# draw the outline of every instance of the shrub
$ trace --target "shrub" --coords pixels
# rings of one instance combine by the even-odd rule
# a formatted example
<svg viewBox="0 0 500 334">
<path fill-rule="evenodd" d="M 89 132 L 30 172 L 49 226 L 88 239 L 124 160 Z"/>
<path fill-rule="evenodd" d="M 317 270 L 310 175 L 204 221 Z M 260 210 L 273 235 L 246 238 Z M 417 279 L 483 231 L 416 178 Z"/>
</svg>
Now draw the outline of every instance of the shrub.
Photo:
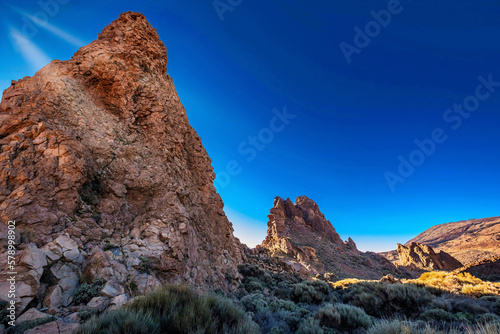
<svg viewBox="0 0 500 334">
<path fill-rule="evenodd" d="M 328 304 L 320 308 L 316 316 L 320 321 L 320 325 L 329 328 L 338 328 L 344 330 L 351 330 L 359 328 L 368 328 L 372 323 L 372 318 L 366 314 L 364 310 L 358 307 L 346 304 Z"/>
<path fill-rule="evenodd" d="M 239 308 L 228 299 L 218 296 L 202 296 L 188 288 L 184 286 L 176 286 L 170 285 L 158 289 L 144 296 L 139 297 L 128 303 L 125 307 L 126 310 L 138 313 L 149 313 L 159 322 L 161 331 L 171 333 L 204 333 L 208 334 L 215 333 L 258 333 L 258 326 Z"/>
<path fill-rule="evenodd" d="M 328 286 L 326 283 L 319 281 L 307 281 L 293 285 L 291 297 L 295 302 L 311 304 L 320 304 L 328 294 Z M 320 282 L 326 285 L 326 295 L 325 292 L 324 285 L 318 284 L 315 282 Z"/>
<path fill-rule="evenodd" d="M 154 318 L 150 313 L 136 312 L 129 310 L 122 309 L 120 310 L 114 311 L 102 314 L 101 316 L 92 318 L 81 326 L 74 334 L 161 334 L 160 324 Z"/>
<path fill-rule="evenodd" d="M 315 317 L 310 317 L 302 321 L 296 333 L 297 334 L 324 334 L 323 330 L 320 326 L 320 322 L 319 320 L 314 318 Z"/>
<path fill-rule="evenodd" d="M 477 322 L 479 323 L 486 322 L 490 323 L 491 322 L 500 322 L 500 316 L 497 315 L 492 313 L 486 313 L 481 315 L 477 318 Z"/>
<path fill-rule="evenodd" d="M 290 334 L 295 333 L 302 318 L 296 313 L 288 311 L 282 310 L 273 311 L 269 309 L 261 309 L 256 313 L 254 317 L 254 321 L 259 325 L 263 333 L 277 333 Z"/>
<path fill-rule="evenodd" d="M 80 310 L 78 313 L 78 317 L 83 321 L 85 321 L 98 314 L 99 313 L 98 309 L 94 308 L 85 308 L 87 309 Z"/>
<path fill-rule="evenodd" d="M 429 324 L 404 321 L 397 319 L 389 320 L 391 319 L 385 319 L 376 323 L 368 329 L 367 334 L 446 334 L 444 332 L 430 326 Z M 446 333 L 451 334 L 457 334 L 457 332 L 452 329 Z"/>
<path fill-rule="evenodd" d="M 292 290 L 292 286 L 286 282 L 279 282 L 276 287 L 273 291 L 273 295 L 279 298 L 284 299 L 290 299 L 291 297 Z"/>
<path fill-rule="evenodd" d="M 267 308 L 268 308 L 268 304 L 263 295 L 259 293 L 253 293 L 255 294 L 250 294 L 244 297 L 240 300 L 246 311 L 249 312 L 255 313 L 262 309 Z"/>
<path fill-rule="evenodd" d="M 392 316 L 399 313 L 406 316 L 410 316 L 418 314 L 424 305 L 429 304 L 434 297 L 425 289 L 412 285 L 404 284 L 389 284 L 378 282 L 361 282 L 352 285 L 344 291 L 344 301 L 364 309 L 367 314 L 374 316 Z"/>
<path fill-rule="evenodd" d="M 98 278 L 92 283 L 85 283 L 81 284 L 75 292 L 74 297 L 74 303 L 78 305 L 81 304 L 86 304 L 93 298 L 99 295 L 106 282 L 103 278 Z"/>
<path fill-rule="evenodd" d="M 419 317 L 419 319 L 425 321 L 434 321 L 432 320 L 439 321 L 451 322 L 457 319 L 456 318 L 452 313 L 451 315 L 451 313 L 441 309 L 433 309 L 423 312 Z"/>
<path fill-rule="evenodd" d="M 13 329 L 8 333 L 17 334 L 21 334 L 28 330 L 33 328 L 56 320 L 56 318 L 52 316 L 48 317 L 42 318 L 31 320 L 24 321 L 18 325 L 11 327 Z"/>
</svg>

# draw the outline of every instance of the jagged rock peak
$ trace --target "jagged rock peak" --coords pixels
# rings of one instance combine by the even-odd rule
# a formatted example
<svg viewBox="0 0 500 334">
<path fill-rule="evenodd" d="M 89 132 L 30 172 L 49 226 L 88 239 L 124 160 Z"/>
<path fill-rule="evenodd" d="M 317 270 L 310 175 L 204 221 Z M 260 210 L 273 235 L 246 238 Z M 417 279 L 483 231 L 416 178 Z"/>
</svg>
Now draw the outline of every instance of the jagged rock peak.
<svg viewBox="0 0 500 334">
<path fill-rule="evenodd" d="M 167 50 L 164 44 L 161 40 L 155 28 L 152 27 L 143 14 L 132 12 L 121 13 L 120 17 L 104 28 L 98 36 L 98 39 L 88 45 L 83 47 L 75 54 L 76 58 L 81 55 L 95 49 L 99 49 L 108 52 L 113 52 L 119 54 L 123 52 L 130 55 L 138 55 L 143 61 L 148 60 L 151 65 L 162 73 L 166 73 L 167 55 Z"/>
<path fill-rule="evenodd" d="M 166 49 L 155 31 L 142 14 L 128 12 L 122 15 L 102 31 L 97 40 L 82 48 L 68 61 L 54 60 L 31 77 L 16 81 L 4 92 L 0 107 L 0 243 L 7 244 L 7 221 L 16 221 L 16 240 L 20 259 L 17 280 L 25 284 L 18 294 L 19 313 L 30 304 L 62 310 L 70 305 L 81 274 L 90 282 L 97 278 L 107 280 L 104 292 L 115 291 L 118 298 L 124 298 L 123 288 L 135 284 L 140 292 L 166 282 L 195 285 L 201 289 L 237 289 L 239 282 L 238 264 L 242 262 L 242 246 L 233 235 L 233 229 L 223 210 L 223 203 L 213 184 L 215 177 L 210 159 L 197 134 L 190 124 L 171 78 L 166 73 Z M 8 291 L 6 247 L 0 247 L 0 295 Z M 58 278 L 47 282 L 42 279 L 45 275 Z"/>
<path fill-rule="evenodd" d="M 406 267 L 413 269 L 438 270 L 444 270 L 451 271 L 461 267 L 463 265 L 456 259 L 449 254 L 443 251 L 437 253 L 428 245 L 413 242 L 406 246 L 397 243 L 397 248 L 399 259 L 399 264 Z"/>
<path fill-rule="evenodd" d="M 358 250 L 354 241 L 350 238 L 344 243 L 332 225 L 325 217 L 315 202 L 305 196 L 299 196 L 294 203 L 288 198 L 275 197 L 269 216 L 267 235 L 264 241 L 257 248 L 282 258 L 296 270 L 300 272 L 307 272 L 312 275 L 319 273 L 328 273 L 329 276 L 338 278 L 343 277 L 379 278 L 389 273 L 398 274 L 398 270 L 384 258 L 373 253 L 363 253 Z"/>
<path fill-rule="evenodd" d="M 337 243 L 341 244 L 342 242 L 335 229 L 320 210 L 318 205 L 311 199 L 306 196 L 301 196 L 297 197 L 294 204 L 288 197 L 285 201 L 279 196 L 274 199 L 273 211 L 271 209 L 271 214 L 284 218 L 288 224 L 295 224 L 300 221 L 304 223 L 314 231 L 327 238 Z"/>
</svg>

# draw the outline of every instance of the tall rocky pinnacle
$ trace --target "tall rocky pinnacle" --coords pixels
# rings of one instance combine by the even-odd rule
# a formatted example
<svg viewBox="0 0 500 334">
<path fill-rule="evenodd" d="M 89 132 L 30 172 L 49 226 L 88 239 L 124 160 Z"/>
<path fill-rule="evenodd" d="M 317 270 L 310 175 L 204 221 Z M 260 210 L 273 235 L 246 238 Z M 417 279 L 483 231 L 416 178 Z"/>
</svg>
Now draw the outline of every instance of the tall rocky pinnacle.
<svg viewBox="0 0 500 334">
<path fill-rule="evenodd" d="M 164 282 L 185 282 L 203 288 L 233 289 L 238 281 L 237 264 L 242 261 L 242 249 L 223 210 L 223 202 L 213 186 L 214 175 L 210 159 L 194 129 L 190 125 L 171 78 L 167 73 L 167 51 L 157 33 L 142 14 L 127 12 L 103 29 L 97 40 L 82 48 L 68 61 L 55 60 L 32 76 L 15 82 L 4 92 L 0 107 L 0 205 L 1 233 L 5 246 L 8 221 L 15 221 L 19 263 L 17 280 L 19 308 L 39 304 L 57 310 L 70 304 L 78 284 L 78 276 L 83 274 L 89 282 L 99 277 L 108 281 L 106 288 L 110 299 L 125 292 L 131 286 L 140 291 Z M 0 278 L 0 298 L 4 297 L 6 277 Z M 1 274 L 6 274 L 6 255 L 1 254 Z"/>
<path fill-rule="evenodd" d="M 333 226 L 324 216 L 315 202 L 305 196 L 299 196 L 294 203 L 289 199 L 275 198 L 273 206 L 270 211 L 266 238 L 258 248 L 268 250 L 271 254 L 281 257 L 298 271 L 307 271 L 312 274 L 327 273 L 335 278 L 354 277 L 379 279 L 383 276 L 389 274 L 401 275 L 398 269 L 383 257 L 371 252 L 360 252 L 351 238 L 343 242 Z"/>
<path fill-rule="evenodd" d="M 443 251 L 437 253 L 429 246 L 413 242 L 406 246 L 399 244 L 397 245 L 397 249 L 399 260 L 399 265 L 407 267 L 410 269 L 435 270 L 441 270 L 452 271 L 463 266 L 457 259 L 456 259 L 449 254 Z"/>
</svg>

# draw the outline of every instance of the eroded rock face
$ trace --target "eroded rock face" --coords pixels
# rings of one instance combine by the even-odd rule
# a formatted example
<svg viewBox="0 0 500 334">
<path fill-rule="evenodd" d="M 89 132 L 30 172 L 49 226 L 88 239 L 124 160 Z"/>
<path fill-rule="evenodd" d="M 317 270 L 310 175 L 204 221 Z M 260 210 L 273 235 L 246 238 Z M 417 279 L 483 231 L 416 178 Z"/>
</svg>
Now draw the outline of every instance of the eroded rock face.
<svg viewBox="0 0 500 334">
<path fill-rule="evenodd" d="M 399 244 L 397 248 L 400 265 L 413 269 L 434 270 L 442 270 L 451 271 L 461 267 L 463 265 L 457 260 L 447 253 L 443 251 L 437 253 L 429 246 L 413 242 L 407 246 Z"/>
<path fill-rule="evenodd" d="M 5 226 L 9 220 L 16 220 L 19 255 L 23 260 L 20 264 L 18 281 L 29 286 L 19 288 L 23 293 L 20 307 L 25 308 L 33 299 L 48 306 L 63 307 L 70 303 L 75 287 L 75 277 L 84 273 L 93 278 L 98 276 L 112 281 L 106 291 L 107 295 L 123 294 L 123 287 L 135 280 L 152 282 L 185 282 L 202 288 L 231 289 L 237 284 L 237 264 L 242 261 L 241 244 L 232 234 L 233 229 L 223 210 L 223 204 L 213 185 L 214 175 L 210 159 L 194 129 L 190 125 L 167 69 L 166 49 L 156 32 L 142 14 L 129 12 L 123 14 L 100 33 L 99 38 L 81 49 L 68 61 L 54 60 L 32 77 L 16 81 L 4 92 L 0 107 L 0 215 L 4 245 L 6 240 Z M 6 256 L 1 255 L 0 270 L 5 274 Z M 0 283 L 6 278 L 0 275 Z"/>
<path fill-rule="evenodd" d="M 351 237 L 344 243 L 333 226 L 324 216 L 315 202 L 305 196 L 299 196 L 294 203 L 289 199 L 275 198 L 273 206 L 270 211 L 266 238 L 258 248 L 268 250 L 274 255 L 280 257 L 298 272 L 303 273 L 303 268 L 307 269 L 310 275 L 327 273 L 333 279 L 348 277 L 354 277 L 374 279 L 379 279 L 383 276 L 391 273 L 400 276 L 402 273 L 386 259 L 374 253 L 368 252 L 364 253 L 359 251 Z"/>
</svg>

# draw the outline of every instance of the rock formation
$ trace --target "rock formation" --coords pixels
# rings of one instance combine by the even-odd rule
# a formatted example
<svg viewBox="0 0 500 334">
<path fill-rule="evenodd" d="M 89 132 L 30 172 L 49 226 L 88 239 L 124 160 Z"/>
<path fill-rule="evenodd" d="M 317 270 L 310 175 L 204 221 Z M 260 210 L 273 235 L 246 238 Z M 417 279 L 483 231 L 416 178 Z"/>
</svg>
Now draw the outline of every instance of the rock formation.
<svg viewBox="0 0 500 334">
<path fill-rule="evenodd" d="M 495 217 L 491 218 L 476 219 L 436 225 L 423 232 L 405 244 L 407 247 L 413 242 L 427 245 L 438 251 L 444 251 L 448 253 L 464 264 L 467 264 L 498 256 L 500 256 L 500 217 Z M 398 261 L 397 249 L 389 252 L 379 253 L 392 261 Z"/>
<path fill-rule="evenodd" d="M 429 246 L 413 242 L 408 247 L 401 244 L 396 245 L 399 259 L 399 265 L 415 270 L 442 270 L 451 271 L 461 267 L 463 265 L 456 259 L 449 254 L 443 251 L 437 253 Z"/>
<path fill-rule="evenodd" d="M 176 92 L 172 78 L 168 75 L 166 50 L 157 33 L 142 14 L 129 12 L 123 14 L 100 33 L 98 39 L 83 47 L 68 61 L 54 60 L 33 76 L 15 82 L 4 92 L 0 107 L 0 213 L 3 250 L 1 255 L 0 298 L 6 299 L 6 263 L 7 221 L 16 221 L 18 307 L 21 311 L 29 307 L 49 307 L 55 314 L 72 303 L 73 295 L 79 284 L 79 277 L 91 282 L 99 277 L 107 281 L 98 304 L 124 303 L 132 286 L 140 292 L 164 282 L 184 282 L 203 288 L 233 289 L 238 283 L 237 264 L 242 261 L 242 249 L 223 210 L 223 204 L 213 185 L 214 175 L 210 159 L 195 131 L 189 124 L 185 110 Z"/>
<path fill-rule="evenodd" d="M 276 256 L 281 257 L 299 272 L 306 270 L 310 274 L 319 274 L 328 273 L 332 280 L 347 277 L 354 277 L 374 279 L 379 279 L 383 276 L 390 273 L 401 275 L 401 272 L 383 257 L 371 252 L 360 252 L 352 239 L 343 242 L 333 226 L 324 216 L 315 202 L 305 196 L 299 196 L 294 203 L 289 199 L 275 198 L 273 207 L 270 211 L 266 238 L 258 248 L 267 250 Z"/>
</svg>

